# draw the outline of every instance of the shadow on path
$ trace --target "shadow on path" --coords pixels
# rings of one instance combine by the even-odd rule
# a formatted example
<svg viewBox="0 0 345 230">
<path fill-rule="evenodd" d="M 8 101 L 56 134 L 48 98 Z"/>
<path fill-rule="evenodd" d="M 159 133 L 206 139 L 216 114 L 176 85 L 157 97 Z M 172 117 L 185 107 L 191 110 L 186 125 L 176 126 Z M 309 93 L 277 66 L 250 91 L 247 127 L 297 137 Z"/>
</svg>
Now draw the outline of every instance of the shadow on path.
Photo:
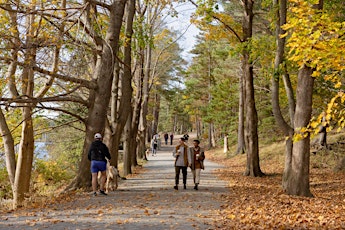
<svg viewBox="0 0 345 230">
<path fill-rule="evenodd" d="M 222 167 L 218 164 L 208 161 L 206 152 L 205 169 L 201 173 L 201 180 L 198 192 L 193 189 L 193 181 L 192 174 L 188 168 L 187 190 L 183 190 L 181 185 L 178 191 L 174 190 L 174 159 L 172 155 L 173 146 L 167 146 L 163 145 L 156 156 L 148 156 L 148 161 L 144 166 L 143 172 L 120 183 L 117 191 L 111 192 L 106 196 L 93 197 L 86 193 L 75 197 L 75 201 L 52 205 L 44 210 L 31 210 L 26 212 L 22 211 L 7 214 L 0 219 L 0 229 L 44 229 L 48 228 L 57 229 L 146 229 L 154 230 L 163 229 L 215 229 L 219 218 L 220 201 L 222 197 L 228 193 L 225 182 L 217 179 L 213 171 Z"/>
</svg>

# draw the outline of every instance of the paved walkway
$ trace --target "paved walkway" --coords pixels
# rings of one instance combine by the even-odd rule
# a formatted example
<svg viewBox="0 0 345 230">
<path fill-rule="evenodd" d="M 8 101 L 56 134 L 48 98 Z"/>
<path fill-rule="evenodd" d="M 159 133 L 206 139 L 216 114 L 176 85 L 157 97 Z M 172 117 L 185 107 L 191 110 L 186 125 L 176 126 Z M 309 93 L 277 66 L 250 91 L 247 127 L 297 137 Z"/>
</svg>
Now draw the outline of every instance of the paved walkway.
<svg viewBox="0 0 345 230">
<path fill-rule="evenodd" d="M 218 180 L 212 171 L 222 167 L 217 164 L 208 161 L 206 153 L 205 169 L 201 173 L 201 180 L 198 192 L 193 189 L 192 174 L 188 168 L 187 190 L 183 189 L 181 185 L 178 191 L 174 190 L 174 172 L 172 152 L 173 147 L 163 145 L 155 157 L 149 156 L 148 161 L 144 166 L 143 172 L 134 177 L 120 182 L 118 191 L 110 192 L 107 197 L 101 196 L 93 197 L 88 194 L 81 194 L 72 202 L 51 205 L 50 207 L 43 210 L 30 210 L 25 213 L 21 212 L 10 213 L 0 217 L 0 229 L 78 229 L 82 230 L 91 229 L 148 229 L 152 230 L 169 229 L 215 229 L 217 224 L 216 220 L 220 218 L 218 211 L 221 205 L 220 198 L 228 192 L 225 182 Z M 182 184 L 182 174 L 179 182 Z"/>
</svg>

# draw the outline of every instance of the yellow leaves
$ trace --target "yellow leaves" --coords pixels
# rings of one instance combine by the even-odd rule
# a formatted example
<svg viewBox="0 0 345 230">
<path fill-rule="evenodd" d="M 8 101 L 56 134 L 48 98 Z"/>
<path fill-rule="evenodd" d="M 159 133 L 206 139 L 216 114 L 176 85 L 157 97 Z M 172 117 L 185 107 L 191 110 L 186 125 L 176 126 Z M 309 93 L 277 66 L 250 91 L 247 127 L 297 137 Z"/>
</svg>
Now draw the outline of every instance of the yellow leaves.
<svg viewBox="0 0 345 230">
<path fill-rule="evenodd" d="M 233 214 L 229 214 L 227 217 L 227 218 L 232 220 L 236 218 L 237 217 Z"/>
<path fill-rule="evenodd" d="M 340 88 L 342 85 L 342 83 L 340 81 L 336 83 L 334 87 L 336 88 Z"/>
</svg>

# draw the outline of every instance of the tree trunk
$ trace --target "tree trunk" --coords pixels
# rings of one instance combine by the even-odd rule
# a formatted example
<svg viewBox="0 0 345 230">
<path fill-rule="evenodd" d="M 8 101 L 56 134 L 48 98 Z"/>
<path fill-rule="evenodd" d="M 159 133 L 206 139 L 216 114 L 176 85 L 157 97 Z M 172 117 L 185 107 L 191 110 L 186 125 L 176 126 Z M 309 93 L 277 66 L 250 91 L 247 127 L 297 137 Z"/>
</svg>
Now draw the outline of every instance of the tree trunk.
<svg viewBox="0 0 345 230">
<path fill-rule="evenodd" d="M 291 165 L 290 169 L 286 173 L 286 177 L 287 181 L 286 186 L 286 190 L 287 194 L 292 195 L 305 196 L 309 197 L 313 196 L 310 191 L 309 176 L 310 152 L 310 136 L 309 134 L 304 138 L 294 143 L 293 147 Z M 294 121 L 295 133 L 299 133 L 299 129 L 307 126 L 310 121 L 311 117 L 312 109 L 312 98 L 314 78 L 311 75 L 313 71 L 310 67 L 304 66 L 299 70 L 298 77 L 297 87 L 296 102 L 297 100 L 296 109 L 295 119 Z"/>
<path fill-rule="evenodd" d="M 118 115 L 119 89 L 120 69 L 120 65 L 118 61 L 116 61 L 115 64 L 114 73 L 114 77 L 112 83 L 112 88 L 110 106 L 110 114 L 109 118 L 110 120 L 109 124 L 110 126 L 109 128 L 111 132 L 111 136 L 110 136 L 104 140 L 106 145 L 109 147 L 110 153 L 112 158 L 111 159 L 110 163 L 117 168 L 118 166 L 118 162 L 120 139 L 119 134 L 115 132 L 116 128 L 116 124 L 118 121 Z"/>
<path fill-rule="evenodd" d="M 244 83 L 243 76 L 241 76 L 240 79 L 239 84 L 240 82 L 239 99 L 239 105 L 238 120 L 238 124 L 237 143 L 237 147 L 236 154 L 241 154 L 245 153 L 245 148 L 244 129 Z"/>
<path fill-rule="evenodd" d="M 279 127 L 283 132 L 284 136 L 290 137 L 286 140 L 285 147 L 285 164 L 283 176 L 282 181 L 282 186 L 285 191 L 286 187 L 286 183 L 287 179 L 286 174 L 290 170 L 292 158 L 292 152 L 293 144 L 292 140 L 293 134 L 293 124 L 295 109 L 295 101 L 290 79 L 285 71 L 285 66 L 283 66 L 285 46 L 286 41 L 285 37 L 281 38 L 281 35 L 286 32 L 280 27 L 286 23 L 287 9 L 287 0 L 275 0 L 274 4 L 276 11 L 276 40 L 277 46 L 275 59 L 274 66 L 274 74 L 271 79 L 272 85 L 272 111 L 276 122 Z M 279 83 L 282 72 L 285 87 L 289 103 L 289 111 L 291 126 L 286 122 L 281 112 L 279 98 Z"/>
<path fill-rule="evenodd" d="M 242 52 L 242 65 L 244 77 L 245 101 L 246 116 L 245 133 L 247 157 L 247 165 L 246 170 L 244 174 L 248 176 L 262 176 L 263 174 L 260 168 L 259 161 L 258 131 L 258 120 L 256 108 L 255 104 L 254 87 L 253 72 L 253 68 L 252 64 L 250 60 L 250 54 L 247 48 L 244 48 Z M 253 16 L 253 9 L 254 1 L 250 0 L 244 0 L 244 8 L 243 27 L 244 41 L 248 43 L 252 36 Z"/>
<path fill-rule="evenodd" d="M 132 147 L 133 145 L 132 151 L 134 152 L 133 155 L 137 156 L 142 159 L 142 158 L 146 158 L 145 151 L 145 145 L 143 145 L 140 142 L 139 124 L 140 118 L 140 114 L 142 99 L 141 94 L 142 96 L 142 82 L 143 78 L 142 71 L 140 71 L 136 74 L 135 81 L 136 89 L 135 91 L 136 93 L 133 104 L 134 104 L 133 108 L 132 129 L 133 134 L 132 143 Z M 137 165 L 137 160 L 135 156 L 135 160 L 133 157 L 132 165 L 135 166 Z"/>
<path fill-rule="evenodd" d="M 99 132 L 103 133 L 105 125 L 105 121 L 109 104 L 111 93 L 111 87 L 114 74 L 114 69 L 115 57 L 117 54 L 119 37 L 124 11 L 126 0 L 119 0 L 113 2 L 110 6 L 110 18 L 109 25 L 105 39 L 98 45 L 103 49 L 98 54 L 96 65 L 93 75 L 93 79 L 95 79 L 97 84 L 97 88 L 94 92 L 90 94 L 90 103 L 91 105 L 88 112 L 88 118 L 86 122 L 86 136 L 84 142 L 82 156 L 77 176 L 67 189 L 85 188 L 89 188 L 91 184 L 90 167 L 90 162 L 87 156 L 89 147 L 94 139 L 93 137 L 95 133 Z"/>
<path fill-rule="evenodd" d="M 160 106 L 160 96 L 158 92 L 156 91 L 154 95 L 154 103 L 153 114 L 153 118 L 152 127 L 153 133 L 158 133 L 158 124 L 159 120 Z"/>
<path fill-rule="evenodd" d="M 14 198 L 13 201 L 13 207 L 16 208 L 22 206 L 24 199 L 25 193 L 29 193 L 32 168 L 34 149 L 34 133 L 32 115 L 32 104 L 24 103 L 22 110 L 22 120 L 23 118 L 21 137 L 19 148 L 16 170 L 13 193 Z M 37 49 L 36 49 L 33 41 L 36 28 L 35 21 L 35 15 L 31 15 L 26 18 L 27 20 L 27 28 L 28 28 L 26 36 L 27 38 L 26 43 L 27 47 L 32 47 L 27 49 L 25 53 L 25 60 L 28 65 L 23 69 L 22 76 L 22 95 L 26 95 L 27 97 L 32 98 L 34 89 L 34 72 L 32 68 L 36 63 L 36 55 Z"/>
<path fill-rule="evenodd" d="M 127 176 L 127 175 L 132 173 L 131 166 L 132 165 L 131 162 L 132 158 L 131 143 L 132 139 L 131 135 L 132 113 L 130 113 L 124 129 L 124 148 L 123 167 L 123 176 Z"/>
<path fill-rule="evenodd" d="M 29 193 L 31 175 L 33 159 L 34 145 L 34 135 L 32 115 L 32 107 L 24 107 L 23 110 L 23 117 L 24 121 L 22 124 L 22 129 L 20 145 L 18 155 L 16 170 L 13 193 L 14 197 L 13 206 L 15 208 L 19 207 L 23 204 L 25 193 Z"/>
<path fill-rule="evenodd" d="M 228 137 L 226 134 L 224 137 L 224 145 L 223 152 L 226 153 L 228 152 Z"/>
<path fill-rule="evenodd" d="M 6 167 L 9 178 L 11 185 L 13 191 L 14 186 L 16 162 L 15 159 L 14 140 L 12 135 L 6 122 L 6 120 L 3 113 L 1 107 L 0 110 L 0 133 L 3 140 L 4 145 L 4 149 L 6 160 Z"/>
<path fill-rule="evenodd" d="M 151 131 L 147 129 L 148 126 L 146 117 L 148 113 L 148 109 L 149 91 L 149 84 L 151 63 L 152 53 L 152 49 L 149 45 L 146 49 L 146 57 L 144 67 L 143 89 L 142 94 L 142 101 L 140 115 L 139 131 L 140 135 L 141 143 L 145 143 L 146 145 L 146 139 L 148 138 L 150 143 L 151 135 L 150 133 L 146 133 Z"/>
<path fill-rule="evenodd" d="M 14 185 L 16 165 L 14 145 L 14 140 L 12 135 L 7 124 L 6 119 L 1 108 L 0 109 L 0 129 L 1 137 L 3 138 L 4 148 L 6 159 L 6 166 L 9 178 L 11 185 L 13 191 Z M 6 74 L 6 79 L 9 92 L 11 98 L 16 98 L 19 94 L 16 85 L 15 75 L 17 68 L 18 50 L 14 48 L 15 49 L 11 49 L 11 56 L 12 60 L 8 66 Z M 16 29 L 15 30 L 14 35 L 12 40 L 13 44 L 20 44 L 20 41 L 17 22 L 17 14 L 13 11 L 7 11 L 10 17 L 12 28 Z"/>
<path fill-rule="evenodd" d="M 253 68 L 249 62 L 249 55 L 244 52 L 243 62 L 245 73 L 245 90 L 246 94 L 245 98 L 246 104 L 246 124 L 245 135 L 247 147 L 246 146 L 247 156 L 247 162 L 245 174 L 243 175 L 256 177 L 264 175 L 260 169 L 259 158 L 258 137 L 257 128 L 258 122 L 257 113 L 255 105 L 254 91 L 253 80 Z"/>
<path fill-rule="evenodd" d="M 113 145 L 114 151 L 116 156 L 118 156 L 118 150 L 121 139 L 122 133 L 127 121 L 128 117 L 130 113 L 131 109 L 132 91 L 133 93 L 132 84 L 132 68 L 131 70 L 132 62 L 132 58 L 131 48 L 133 29 L 133 21 L 135 10 L 134 6 L 135 4 L 134 0 L 129 0 L 126 10 L 126 23 L 125 34 L 126 38 L 125 41 L 126 43 L 123 48 L 124 50 L 124 59 L 122 67 L 123 73 L 119 75 L 121 80 L 114 83 L 117 84 L 120 82 L 121 86 L 120 87 L 114 86 L 115 90 L 122 90 L 119 92 L 114 92 L 116 96 L 114 98 L 115 102 L 111 105 L 115 105 L 116 107 L 112 109 L 114 120 L 112 123 L 113 135 Z M 117 166 L 117 157 L 110 162 Z M 121 95 L 119 103 L 117 105 L 118 95 Z"/>
<path fill-rule="evenodd" d="M 131 167 L 132 163 L 133 157 L 132 157 L 135 151 L 135 146 L 132 145 L 134 137 L 132 122 L 133 116 L 133 111 L 131 103 L 132 99 L 132 91 L 133 93 L 132 84 L 132 72 L 131 68 L 132 64 L 132 51 L 131 47 L 133 30 L 133 22 L 135 11 L 135 0 L 129 0 L 127 9 L 126 28 L 126 39 L 127 43 L 124 48 L 124 61 L 125 65 L 124 74 L 125 81 L 123 85 L 122 91 L 126 91 L 127 92 L 122 92 L 123 96 L 127 96 L 124 103 L 128 110 L 126 113 L 127 119 L 125 127 L 124 138 L 125 139 L 124 144 L 124 176 L 132 173 Z"/>
</svg>

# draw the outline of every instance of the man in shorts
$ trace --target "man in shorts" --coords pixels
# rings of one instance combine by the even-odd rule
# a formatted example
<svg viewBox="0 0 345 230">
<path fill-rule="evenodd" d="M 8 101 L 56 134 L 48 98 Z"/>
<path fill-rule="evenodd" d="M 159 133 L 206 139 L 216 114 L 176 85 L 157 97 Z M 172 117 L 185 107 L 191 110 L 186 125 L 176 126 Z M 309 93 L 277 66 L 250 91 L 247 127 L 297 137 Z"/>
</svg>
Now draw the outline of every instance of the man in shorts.
<svg viewBox="0 0 345 230">
<path fill-rule="evenodd" d="M 107 162 L 106 157 L 109 161 L 111 158 L 108 148 L 102 141 L 102 136 L 100 133 L 96 133 L 94 136 L 95 141 L 90 146 L 88 154 L 88 158 L 91 162 L 91 166 L 92 182 L 93 195 L 96 196 L 97 194 L 96 189 L 97 191 L 97 186 L 98 182 L 97 180 L 98 176 L 98 172 L 101 172 L 100 190 L 99 194 L 102 195 L 107 195 L 104 191 L 105 184 L 106 180 L 106 166 Z"/>
</svg>

